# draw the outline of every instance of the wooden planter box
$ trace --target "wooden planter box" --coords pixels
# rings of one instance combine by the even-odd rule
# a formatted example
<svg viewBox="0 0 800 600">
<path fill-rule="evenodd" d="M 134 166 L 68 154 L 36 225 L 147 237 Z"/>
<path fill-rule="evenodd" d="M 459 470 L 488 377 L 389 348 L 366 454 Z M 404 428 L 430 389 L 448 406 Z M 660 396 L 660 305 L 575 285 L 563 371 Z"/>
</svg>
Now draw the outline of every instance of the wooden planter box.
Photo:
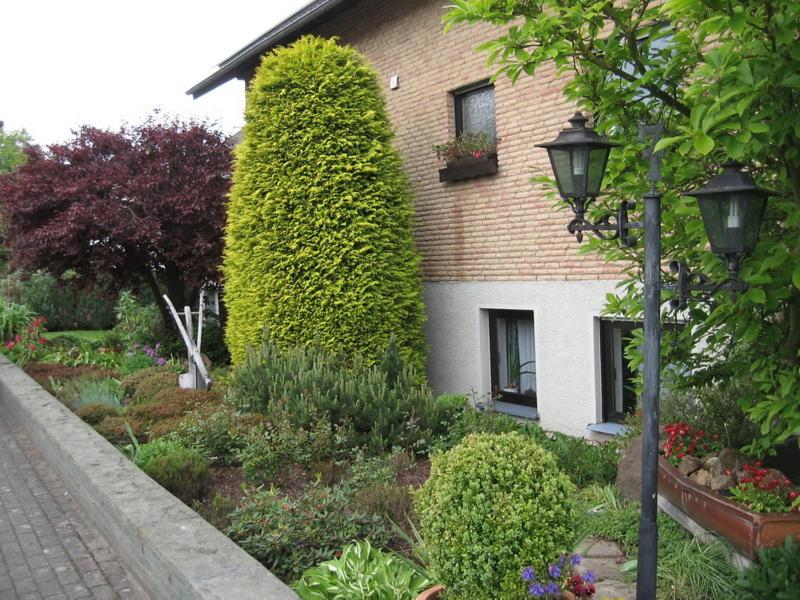
<svg viewBox="0 0 800 600">
<path fill-rule="evenodd" d="M 494 174 L 498 172 L 498 164 L 496 152 L 479 158 L 469 157 L 452 160 L 448 160 L 445 167 L 439 170 L 439 178 L 440 182 L 452 182 L 477 177 Z"/>
<path fill-rule="evenodd" d="M 754 513 L 686 477 L 670 464 L 664 457 L 659 456 L 659 480 L 658 491 L 688 516 L 704 527 L 715 532 L 727 540 L 749 558 L 755 559 L 758 549 L 782 545 L 789 534 L 800 540 L 800 513 Z"/>
</svg>

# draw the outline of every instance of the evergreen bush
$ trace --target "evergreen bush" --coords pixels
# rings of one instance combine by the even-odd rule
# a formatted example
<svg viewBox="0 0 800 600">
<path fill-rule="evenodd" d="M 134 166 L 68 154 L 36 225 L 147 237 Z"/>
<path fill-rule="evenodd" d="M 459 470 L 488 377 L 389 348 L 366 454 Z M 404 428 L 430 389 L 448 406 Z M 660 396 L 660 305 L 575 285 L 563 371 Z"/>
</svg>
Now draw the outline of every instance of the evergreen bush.
<svg viewBox="0 0 800 600">
<path fill-rule="evenodd" d="M 404 360 L 423 373 L 426 351 L 422 327 L 424 319 L 418 254 L 413 245 L 411 189 L 398 154 L 392 143 L 393 136 L 376 74 L 356 51 L 332 41 L 306 35 L 288 48 L 278 48 L 263 59 L 248 92 L 243 142 L 237 150 L 228 215 L 224 258 L 225 300 L 228 311 L 226 338 L 234 363 L 244 362 L 247 347 L 259 347 L 265 323 L 280 347 L 315 344 L 351 356 L 360 355 L 368 365 L 377 362 L 394 335 Z"/>
<path fill-rule="evenodd" d="M 558 469 L 554 457 L 531 440 L 518 433 L 471 435 L 449 452 L 433 455 L 430 478 L 416 494 L 415 505 L 420 521 L 420 530 L 430 557 L 429 565 L 433 579 L 446 587 L 448 597 L 457 600 L 521 600 L 529 596 L 520 582 L 520 573 L 527 564 L 538 570 L 545 569 L 549 561 L 572 549 L 576 516 L 575 499 L 576 488 L 565 474 Z"/>
<path fill-rule="evenodd" d="M 168 491 L 188 505 L 193 501 L 200 498 L 206 492 L 210 478 L 209 462 L 199 453 L 189 449 L 178 447 L 153 458 L 140 468 Z"/>
<path fill-rule="evenodd" d="M 437 403 L 428 388 L 420 382 L 414 368 L 401 364 L 388 373 L 381 364 L 368 367 L 357 357 L 349 361 L 343 354 L 335 354 L 318 347 L 294 347 L 283 351 L 268 337 L 259 352 L 250 350 L 244 362 L 236 368 L 231 377 L 228 390 L 228 397 L 242 409 L 259 411 L 274 419 L 286 414 L 296 428 L 309 430 L 320 417 L 328 418 L 333 426 L 352 429 L 355 446 L 366 446 L 372 451 L 388 450 L 395 446 L 419 452 L 426 450 L 435 438 L 446 430 L 453 412 L 452 403 Z M 393 352 L 391 344 L 385 353 L 390 356 Z"/>
</svg>

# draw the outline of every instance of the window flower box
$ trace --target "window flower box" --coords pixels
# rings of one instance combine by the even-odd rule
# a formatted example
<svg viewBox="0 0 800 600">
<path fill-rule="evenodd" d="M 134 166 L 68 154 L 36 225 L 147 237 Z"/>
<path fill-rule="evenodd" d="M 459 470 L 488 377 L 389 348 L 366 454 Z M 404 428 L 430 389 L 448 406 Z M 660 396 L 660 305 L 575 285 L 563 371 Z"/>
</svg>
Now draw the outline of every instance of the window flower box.
<svg viewBox="0 0 800 600">
<path fill-rule="evenodd" d="M 453 182 L 478 177 L 495 174 L 498 170 L 497 153 L 490 153 L 479 156 L 472 156 L 447 160 L 444 168 L 439 169 L 439 178 L 440 182 Z"/>
<path fill-rule="evenodd" d="M 698 484 L 680 472 L 662 456 L 659 459 L 659 493 L 691 518 L 704 527 L 715 532 L 727 540 L 749 558 L 755 559 L 758 549 L 782 545 L 786 537 L 791 535 L 800 541 L 800 513 L 795 512 L 779 513 L 755 513 L 704 486 Z"/>
</svg>

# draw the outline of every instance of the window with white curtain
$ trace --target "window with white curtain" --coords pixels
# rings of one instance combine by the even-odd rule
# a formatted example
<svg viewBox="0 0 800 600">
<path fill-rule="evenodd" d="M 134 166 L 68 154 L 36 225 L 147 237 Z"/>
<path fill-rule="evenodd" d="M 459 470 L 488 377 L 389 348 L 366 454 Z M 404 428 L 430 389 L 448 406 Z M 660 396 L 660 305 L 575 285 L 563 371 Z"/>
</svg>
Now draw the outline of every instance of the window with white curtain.
<svg viewBox="0 0 800 600">
<path fill-rule="evenodd" d="M 493 394 L 504 401 L 536 407 L 536 373 L 534 319 L 532 311 L 519 311 L 489 310 L 491 371 Z"/>
</svg>

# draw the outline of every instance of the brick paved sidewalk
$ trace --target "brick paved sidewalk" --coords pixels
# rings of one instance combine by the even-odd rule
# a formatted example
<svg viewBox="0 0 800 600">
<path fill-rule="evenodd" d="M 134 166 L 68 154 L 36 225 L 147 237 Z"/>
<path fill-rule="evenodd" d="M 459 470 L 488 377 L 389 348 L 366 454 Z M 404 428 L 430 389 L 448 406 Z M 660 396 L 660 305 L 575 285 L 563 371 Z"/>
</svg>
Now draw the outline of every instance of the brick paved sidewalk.
<svg viewBox="0 0 800 600">
<path fill-rule="evenodd" d="M 30 440 L 21 424 L 0 398 L 0 600 L 37 600 L 120 599 L 145 600 L 145 596 L 118 562 L 114 552 L 105 541 L 90 525 L 78 506 L 66 491 L 62 482 Z"/>
</svg>

